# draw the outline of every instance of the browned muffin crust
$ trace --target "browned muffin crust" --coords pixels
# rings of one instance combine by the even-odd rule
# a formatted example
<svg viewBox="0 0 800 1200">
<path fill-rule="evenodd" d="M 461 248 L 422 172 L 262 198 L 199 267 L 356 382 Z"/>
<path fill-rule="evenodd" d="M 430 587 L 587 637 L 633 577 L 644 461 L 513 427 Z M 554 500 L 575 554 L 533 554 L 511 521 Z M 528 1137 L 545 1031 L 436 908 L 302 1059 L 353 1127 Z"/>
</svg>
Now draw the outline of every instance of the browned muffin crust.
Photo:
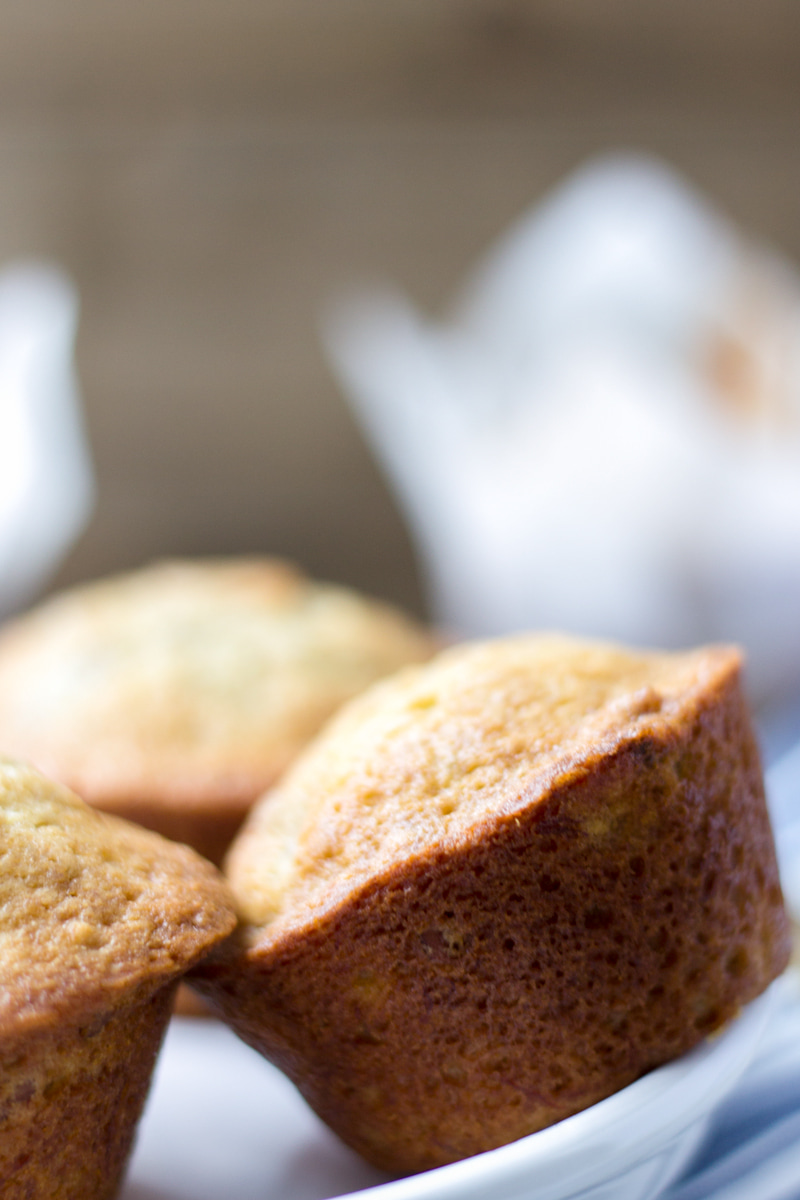
<svg viewBox="0 0 800 1200">
<path fill-rule="evenodd" d="M 0 751 L 31 762 L 94 805 L 189 844 L 213 861 L 219 861 L 250 805 L 280 774 L 336 708 L 378 678 L 432 653 L 432 641 L 419 626 L 392 608 L 339 587 L 312 582 L 286 563 L 264 558 L 165 563 L 63 593 L 7 626 L 0 636 Z"/>
<path fill-rule="evenodd" d="M 75 796 L 24 766 L 0 759 L 0 1053 L 0 1194 L 4 1200 L 98 1200 L 113 1196 L 118 1185 L 181 974 L 234 928 L 235 918 L 228 889 L 214 868 L 186 847 L 171 844 L 156 835 L 91 809 Z"/>
<path fill-rule="evenodd" d="M 199 986 L 240 1034 L 290 1075 L 315 1110 L 348 1142 L 373 1162 L 397 1172 L 426 1169 L 514 1140 L 586 1107 L 692 1047 L 759 993 L 787 965 L 789 942 L 756 745 L 739 682 L 739 654 L 714 647 L 682 655 L 638 653 L 560 638 L 528 637 L 453 649 L 423 669 L 406 671 L 352 703 L 254 812 L 229 856 L 229 875 L 245 922 L 236 939 L 194 973 Z"/>
<path fill-rule="evenodd" d="M 24 1041 L 0 1039 L 0 1192 L 5 1200 L 112 1200 L 119 1188 L 137 1123 L 145 1103 L 155 1062 L 171 1010 L 175 984 L 170 984 L 120 1006 L 85 1026 L 70 1024 L 26 1035 Z"/>
</svg>

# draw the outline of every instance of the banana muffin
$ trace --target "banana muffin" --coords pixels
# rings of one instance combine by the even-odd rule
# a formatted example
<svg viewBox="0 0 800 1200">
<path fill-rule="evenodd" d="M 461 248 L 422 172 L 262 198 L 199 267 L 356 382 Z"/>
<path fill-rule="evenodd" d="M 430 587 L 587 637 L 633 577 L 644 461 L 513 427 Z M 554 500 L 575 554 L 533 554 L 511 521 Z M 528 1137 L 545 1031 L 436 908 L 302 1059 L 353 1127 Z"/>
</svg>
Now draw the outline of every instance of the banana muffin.
<svg viewBox="0 0 800 1200">
<path fill-rule="evenodd" d="M 738 652 L 718 646 L 680 654 L 641 652 L 555 636 L 523 636 L 451 649 L 427 665 L 401 672 L 350 703 L 256 808 L 231 848 L 226 866 L 243 922 L 234 936 L 194 972 L 194 982 L 240 1035 L 285 1071 L 324 1121 L 367 1159 L 395 1173 L 424 1170 L 512 1141 L 585 1108 L 694 1046 L 763 990 L 788 962 L 789 940 L 756 745 L 740 685 Z"/>
<path fill-rule="evenodd" d="M 117 1192 L 180 975 L 233 929 L 235 919 L 229 892 L 217 871 L 192 851 L 128 823 L 92 810 L 75 796 L 28 767 L 0 759 L 0 1194 L 4 1200 L 103 1200 Z"/>
<path fill-rule="evenodd" d="M 430 655 L 433 642 L 415 623 L 392 608 L 339 587 L 312 582 L 291 566 L 275 560 L 242 559 L 165 563 L 66 592 L 6 626 L 0 637 L 0 752 L 29 761 L 92 804 L 188 844 L 217 863 L 252 802 L 282 771 L 337 707 L 378 678 Z"/>
</svg>

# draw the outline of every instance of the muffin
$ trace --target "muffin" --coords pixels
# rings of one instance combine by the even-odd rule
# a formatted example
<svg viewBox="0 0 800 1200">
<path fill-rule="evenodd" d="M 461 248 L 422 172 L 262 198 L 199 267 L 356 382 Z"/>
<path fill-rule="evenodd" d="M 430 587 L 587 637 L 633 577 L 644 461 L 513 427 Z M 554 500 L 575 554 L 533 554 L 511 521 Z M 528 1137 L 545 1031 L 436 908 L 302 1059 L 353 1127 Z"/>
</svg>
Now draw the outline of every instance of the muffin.
<svg viewBox="0 0 800 1200">
<path fill-rule="evenodd" d="M 288 1074 L 317 1113 L 348 1143 L 376 1165 L 400 1174 L 435 1167 L 514 1140 L 581 1110 L 689 1049 L 736 1014 L 785 968 L 790 946 L 756 744 L 740 686 L 738 652 L 718 646 L 680 654 L 638 652 L 554 636 L 523 636 L 454 648 L 424 667 L 403 671 L 350 703 L 254 811 L 230 851 L 226 866 L 243 922 L 234 937 L 194 972 L 194 982 L 240 1035 Z"/>
<path fill-rule="evenodd" d="M 187 843 L 217 863 L 252 802 L 282 771 L 337 707 L 378 678 L 433 652 L 429 637 L 409 619 L 389 607 L 339 587 L 311 582 L 291 566 L 270 559 L 165 563 L 64 593 L 7 626 L 0 636 L 0 752 L 29 761 L 95 806 Z"/>
<path fill-rule="evenodd" d="M 91 809 L 72 794 L 27 767 L 0 760 L 0 1062 L 0 1195 L 6 1200 L 104 1200 L 116 1194 L 180 975 L 232 929 L 235 919 L 227 888 L 215 869 L 189 849 Z"/>
</svg>

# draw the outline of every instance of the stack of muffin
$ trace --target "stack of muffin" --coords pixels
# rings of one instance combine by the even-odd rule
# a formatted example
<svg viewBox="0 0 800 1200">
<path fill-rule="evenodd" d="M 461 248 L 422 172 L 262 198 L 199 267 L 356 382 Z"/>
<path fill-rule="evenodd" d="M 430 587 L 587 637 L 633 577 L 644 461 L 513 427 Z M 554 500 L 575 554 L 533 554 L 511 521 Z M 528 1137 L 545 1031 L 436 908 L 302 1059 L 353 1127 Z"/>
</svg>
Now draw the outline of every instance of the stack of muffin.
<svg viewBox="0 0 800 1200">
<path fill-rule="evenodd" d="M 513 1140 L 584 1108 L 694 1045 L 765 988 L 787 963 L 789 941 L 755 742 L 740 686 L 737 652 L 720 648 L 668 655 L 535 635 L 451 648 L 434 658 L 432 636 L 399 613 L 339 588 L 311 583 L 285 564 L 255 561 L 165 565 L 66 594 L 8 626 L 0 638 L 0 753 L 24 760 L 115 817 L 98 814 L 30 768 L 7 763 L 0 772 L 5 839 L 0 957 L 10 981 L 0 1033 L 13 1135 L 0 1146 L 3 1197 L 48 1197 L 57 1176 L 63 1197 L 111 1197 L 124 1162 L 176 981 L 185 972 L 235 1030 L 290 1075 L 314 1109 L 350 1144 L 372 1161 L 397 1173 L 427 1169 Z M 95 1123 L 90 1137 L 70 1137 L 69 1121 Z M 225 882 L 197 852 L 220 864 L 230 840 Z M 160 832 L 137 831 L 120 816 Z"/>
</svg>

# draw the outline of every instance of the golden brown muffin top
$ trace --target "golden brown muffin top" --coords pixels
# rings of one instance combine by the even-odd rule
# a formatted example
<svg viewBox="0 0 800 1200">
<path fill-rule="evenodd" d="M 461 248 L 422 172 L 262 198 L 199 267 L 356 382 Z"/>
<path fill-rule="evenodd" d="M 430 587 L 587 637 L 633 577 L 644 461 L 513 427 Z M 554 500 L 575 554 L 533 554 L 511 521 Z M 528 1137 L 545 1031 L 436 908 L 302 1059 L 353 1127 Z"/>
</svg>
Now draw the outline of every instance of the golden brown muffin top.
<svg viewBox="0 0 800 1200">
<path fill-rule="evenodd" d="M 249 801 L 272 782 L 336 707 L 379 677 L 431 655 L 432 641 L 415 623 L 388 606 L 336 586 L 314 583 L 288 565 L 271 559 L 163 563 L 61 594 L 9 625 L 0 636 L 0 751 L 30 761 L 92 802 L 113 809 L 116 802 L 167 798 L 171 803 L 215 806 L 222 797 L 241 797 Z"/>
<path fill-rule="evenodd" d="M 228 890 L 216 870 L 191 850 L 88 807 L 74 795 L 27 766 L 0 759 L 0 1034 L 46 1025 L 61 1019 L 79 1019 L 109 1010 L 141 986 L 158 986 L 185 970 L 232 930 L 235 920 Z"/>
<path fill-rule="evenodd" d="M 349 703 L 281 781 L 254 809 L 228 855 L 227 870 L 242 916 L 267 931 L 252 936 L 270 940 L 333 909 L 366 884 L 399 863 L 441 850 L 447 852 L 476 838 L 499 818 L 507 819 L 567 773 L 622 739 L 657 729 L 668 734 L 677 721 L 691 719 L 693 699 L 740 667 L 737 650 L 717 646 L 680 654 L 627 651 L 616 646 L 553 635 L 528 635 L 455 647 L 424 666 L 406 669 Z M 596 836 L 601 839 L 612 814 L 598 815 Z"/>
</svg>

